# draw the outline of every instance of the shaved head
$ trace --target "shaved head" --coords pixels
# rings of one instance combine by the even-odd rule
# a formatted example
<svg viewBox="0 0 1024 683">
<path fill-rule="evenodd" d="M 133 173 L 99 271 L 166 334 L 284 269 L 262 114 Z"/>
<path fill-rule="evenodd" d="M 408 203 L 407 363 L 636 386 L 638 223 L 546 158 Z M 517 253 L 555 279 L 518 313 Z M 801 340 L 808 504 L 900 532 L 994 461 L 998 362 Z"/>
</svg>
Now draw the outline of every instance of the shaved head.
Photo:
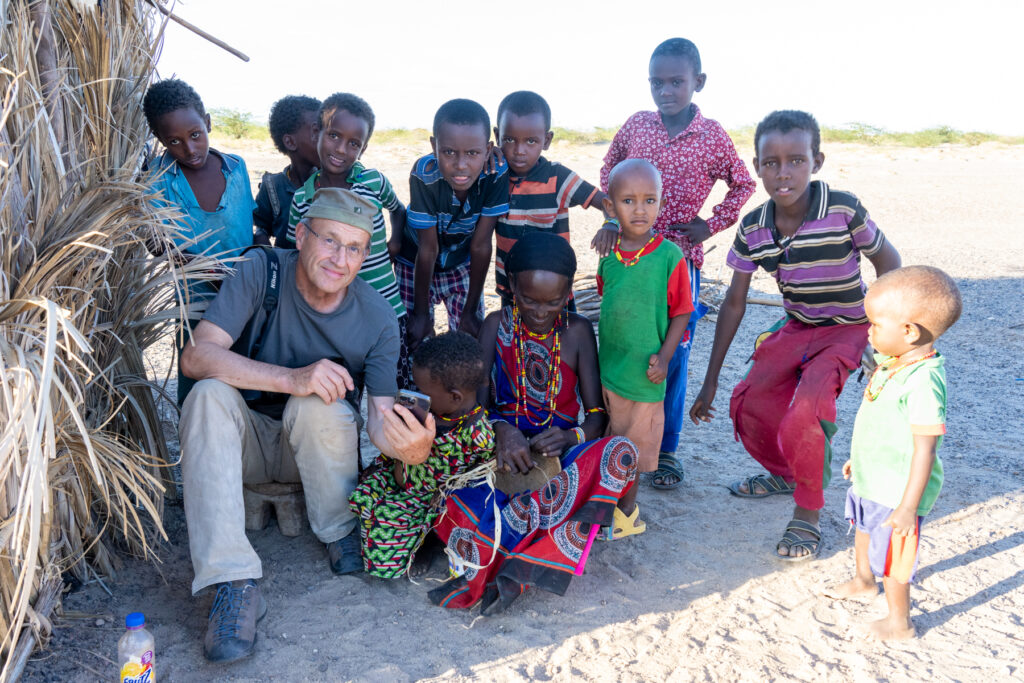
<svg viewBox="0 0 1024 683">
<path fill-rule="evenodd" d="M 889 272 L 879 278 L 870 288 L 871 293 L 878 297 L 884 297 L 895 306 L 899 306 L 900 316 L 928 330 L 934 338 L 939 337 L 957 321 L 962 311 L 962 300 L 958 287 L 952 278 L 940 269 L 929 266 L 907 266 Z"/>
<path fill-rule="evenodd" d="M 613 195 L 619 185 L 629 180 L 640 178 L 651 181 L 657 186 L 658 194 L 661 195 L 662 185 L 661 175 L 657 168 L 647 160 L 635 158 L 631 158 L 618 163 L 612 170 L 609 176 L 609 194 Z"/>
</svg>

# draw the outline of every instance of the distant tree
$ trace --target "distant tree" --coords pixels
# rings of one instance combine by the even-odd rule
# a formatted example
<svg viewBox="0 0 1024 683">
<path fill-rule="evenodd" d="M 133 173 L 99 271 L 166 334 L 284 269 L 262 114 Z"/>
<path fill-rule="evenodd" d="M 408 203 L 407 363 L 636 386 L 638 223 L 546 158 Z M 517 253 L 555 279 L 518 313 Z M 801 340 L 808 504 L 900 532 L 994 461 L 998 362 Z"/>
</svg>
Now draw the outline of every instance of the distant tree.
<svg viewBox="0 0 1024 683">
<path fill-rule="evenodd" d="M 255 126 L 255 119 L 252 113 L 231 108 L 218 108 L 211 110 L 212 117 L 215 128 L 222 130 L 228 135 L 234 138 L 239 139 L 248 136 L 251 131 Z"/>
</svg>

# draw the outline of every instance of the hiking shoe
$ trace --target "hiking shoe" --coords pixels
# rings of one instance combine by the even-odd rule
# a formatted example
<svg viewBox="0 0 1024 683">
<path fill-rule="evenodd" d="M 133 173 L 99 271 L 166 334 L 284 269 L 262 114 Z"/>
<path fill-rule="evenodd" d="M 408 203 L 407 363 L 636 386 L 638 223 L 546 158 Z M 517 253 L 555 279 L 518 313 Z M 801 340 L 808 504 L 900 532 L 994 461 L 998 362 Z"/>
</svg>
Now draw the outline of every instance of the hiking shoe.
<svg viewBox="0 0 1024 683">
<path fill-rule="evenodd" d="M 347 536 L 327 544 L 327 550 L 329 563 L 333 572 L 337 574 L 348 574 L 363 571 L 363 563 L 361 555 L 359 530 L 355 529 Z"/>
<path fill-rule="evenodd" d="M 204 642 L 204 656 L 211 662 L 231 662 L 253 654 L 256 635 L 256 622 L 266 614 L 267 605 L 256 582 L 251 579 L 219 584 L 208 619 L 208 626 Z"/>
</svg>

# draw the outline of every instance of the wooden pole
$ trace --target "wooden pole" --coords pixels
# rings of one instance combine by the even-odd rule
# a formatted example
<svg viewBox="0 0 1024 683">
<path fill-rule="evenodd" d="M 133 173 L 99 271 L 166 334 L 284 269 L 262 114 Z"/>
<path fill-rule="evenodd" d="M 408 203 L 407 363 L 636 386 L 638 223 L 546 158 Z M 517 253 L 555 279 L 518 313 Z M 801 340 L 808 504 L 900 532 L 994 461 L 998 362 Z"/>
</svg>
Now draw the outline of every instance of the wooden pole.
<svg viewBox="0 0 1024 683">
<path fill-rule="evenodd" d="M 163 14 L 180 25 L 212 43 L 229 52 L 245 62 L 249 62 L 250 58 L 245 54 L 187 21 L 179 17 L 161 5 L 158 0 L 148 0 L 149 4 L 155 7 Z"/>
<path fill-rule="evenodd" d="M 0 674 L 0 681 L 6 683 L 17 681 L 25 668 L 29 657 L 38 643 L 35 633 L 31 624 L 26 624 L 16 646 L 11 649 L 7 664 L 10 668 Z M 50 579 L 42 584 L 37 594 L 37 599 L 32 609 L 37 616 L 43 623 L 38 628 L 46 631 L 45 635 L 49 635 L 49 616 L 58 602 L 62 587 L 62 582 L 59 577 Z"/>
</svg>

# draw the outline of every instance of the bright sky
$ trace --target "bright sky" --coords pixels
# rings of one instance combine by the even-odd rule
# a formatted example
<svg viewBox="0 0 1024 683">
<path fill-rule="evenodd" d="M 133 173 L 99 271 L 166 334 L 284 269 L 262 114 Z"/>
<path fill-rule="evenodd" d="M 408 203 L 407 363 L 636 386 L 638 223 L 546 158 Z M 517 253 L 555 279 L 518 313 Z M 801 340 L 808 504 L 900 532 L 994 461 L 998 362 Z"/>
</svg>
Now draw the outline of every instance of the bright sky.
<svg viewBox="0 0 1024 683">
<path fill-rule="evenodd" d="M 273 102 L 286 94 L 307 94 L 321 98 L 335 91 L 350 91 L 366 99 L 375 110 L 378 127 L 430 127 L 435 109 L 447 99 L 464 96 L 481 102 L 493 116 L 502 97 L 515 89 L 536 90 L 552 104 L 553 125 L 574 128 L 620 125 L 632 112 L 654 108 L 646 80 L 649 54 L 662 39 L 679 35 L 693 40 L 700 50 L 708 85 L 694 99 L 704 113 L 730 127 L 754 124 L 774 108 L 808 109 L 826 126 L 862 122 L 894 130 L 915 130 L 938 125 L 1007 134 L 1024 134 L 1019 73 L 1023 65 L 1018 36 L 1024 22 L 1024 2 L 1017 0 L 932 1 L 892 0 L 753 2 L 619 0 L 517 0 L 503 4 L 486 0 L 247 0 L 181 0 L 175 12 L 250 56 L 248 64 L 170 22 L 159 67 L 162 77 L 175 75 L 195 86 L 208 108 L 229 107 L 247 111 L 264 121 Z"/>
</svg>

